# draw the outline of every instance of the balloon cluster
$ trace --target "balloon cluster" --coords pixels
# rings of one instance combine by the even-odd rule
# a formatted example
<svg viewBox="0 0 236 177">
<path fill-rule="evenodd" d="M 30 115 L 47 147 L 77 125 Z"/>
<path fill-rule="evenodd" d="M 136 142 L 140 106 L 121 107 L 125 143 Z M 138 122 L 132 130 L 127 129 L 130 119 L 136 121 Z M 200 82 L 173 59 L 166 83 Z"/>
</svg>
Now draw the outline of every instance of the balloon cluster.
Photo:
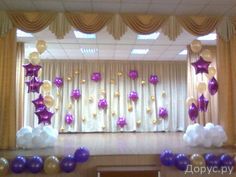
<svg viewBox="0 0 236 177">
<path fill-rule="evenodd" d="M 106 99 L 102 98 L 104 99 L 100 99 L 98 102 L 98 108 L 101 109 L 106 109 L 108 105 Z"/>
<path fill-rule="evenodd" d="M 133 80 L 137 79 L 138 77 L 138 71 L 136 70 L 130 70 L 128 76 Z"/>
<path fill-rule="evenodd" d="M 91 79 L 92 80 L 94 81 L 97 82 L 101 81 L 102 77 L 100 72 L 94 72 L 93 74 L 92 72 Z"/>
<path fill-rule="evenodd" d="M 127 125 L 126 118 L 124 117 L 118 117 L 117 121 L 117 125 L 119 128 L 123 128 Z"/>
<path fill-rule="evenodd" d="M 159 117 L 165 119 L 168 117 L 168 112 L 166 108 L 162 107 L 160 107 L 159 110 Z"/>
<path fill-rule="evenodd" d="M 56 142 L 58 138 L 58 131 L 50 126 L 44 126 L 41 124 L 34 128 L 29 127 L 31 126 L 27 126 L 22 128 L 17 132 L 16 137 L 17 146 L 18 148 L 29 149 L 35 149 L 40 148 L 53 147 Z"/>
<path fill-rule="evenodd" d="M 74 100 L 78 100 L 81 96 L 80 90 L 79 89 L 75 89 L 73 90 L 72 90 L 71 94 L 71 98 Z"/>
<path fill-rule="evenodd" d="M 135 102 L 137 101 L 139 97 L 138 98 L 138 93 L 135 91 L 131 91 L 129 94 L 129 99 Z"/>
<path fill-rule="evenodd" d="M 196 153 L 189 156 L 188 156 L 185 154 L 177 153 L 179 154 L 174 154 L 172 151 L 168 150 L 164 150 L 160 155 L 160 160 L 162 165 L 167 166 L 169 167 L 174 166 L 178 169 L 182 171 L 183 171 L 187 170 L 187 166 L 190 165 L 191 165 L 194 167 L 205 167 L 203 166 L 212 167 L 219 168 L 219 169 L 223 167 L 227 167 L 227 169 L 234 167 L 235 162 L 232 156 L 227 154 L 223 154 L 218 156 L 212 153 L 208 153 L 204 155 L 203 155 Z"/>
<path fill-rule="evenodd" d="M 227 137 L 225 132 L 222 126 L 218 125 L 215 125 L 211 123 L 207 123 L 205 126 L 205 127 L 197 123 L 196 123 L 188 126 L 186 131 L 183 137 L 184 143 L 185 141 L 187 145 L 194 147 L 198 146 L 209 147 L 215 146 L 216 147 L 220 147 L 227 141 Z"/>
<path fill-rule="evenodd" d="M 89 158 L 90 154 L 88 149 L 85 147 L 79 147 L 74 153 L 74 155 L 68 155 L 61 158 L 61 161 L 58 157 L 54 156 L 50 156 L 44 159 L 41 157 L 36 155 L 31 157 L 17 156 L 9 163 L 8 160 L 2 157 L 0 159 L 0 176 L 6 176 L 11 169 L 12 174 L 13 173 L 18 174 L 28 171 L 31 173 L 36 174 L 44 171 L 47 175 L 51 175 L 59 173 L 61 171 L 67 173 L 73 172 L 75 170 L 77 162 L 78 163 L 82 163 L 86 162 Z"/>
</svg>

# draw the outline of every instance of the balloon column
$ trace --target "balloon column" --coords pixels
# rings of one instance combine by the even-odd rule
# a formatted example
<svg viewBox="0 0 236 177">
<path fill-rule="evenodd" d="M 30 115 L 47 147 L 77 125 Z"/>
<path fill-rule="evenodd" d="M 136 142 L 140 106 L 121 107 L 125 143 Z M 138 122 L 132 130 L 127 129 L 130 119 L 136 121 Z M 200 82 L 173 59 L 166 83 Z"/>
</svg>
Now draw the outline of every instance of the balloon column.
<svg viewBox="0 0 236 177">
<path fill-rule="evenodd" d="M 49 175 L 52 175 L 60 173 L 60 172 L 69 173 L 73 172 L 75 169 L 77 164 L 81 164 L 84 163 L 89 160 L 90 154 L 89 150 L 85 147 L 79 147 L 74 153 L 74 155 L 67 155 L 60 158 L 57 157 L 52 155 L 47 157 L 44 160 L 42 156 L 35 155 L 31 157 L 17 156 L 12 160 L 10 161 L 2 157 L 0 157 L 0 176 L 5 176 L 11 172 L 17 174 L 25 172 L 29 172 L 33 174 L 37 174 L 43 172 Z"/>
<path fill-rule="evenodd" d="M 35 114 L 38 118 L 38 127 L 32 129 L 31 127 L 24 127 L 19 130 L 16 135 L 17 137 L 17 146 L 21 148 L 38 148 L 49 147 L 54 144 L 56 140 L 58 135 L 57 130 L 53 129 L 50 125 L 51 124 L 51 120 L 54 114 L 50 109 L 54 104 L 54 97 L 50 94 L 51 88 L 52 90 L 52 85 L 51 81 L 47 80 L 41 81 L 39 77 L 40 76 L 39 72 L 43 67 L 39 65 L 40 63 L 40 56 L 47 48 L 46 42 L 42 40 L 38 40 L 36 46 L 37 50 L 29 54 L 29 63 L 23 65 L 25 72 L 25 77 L 27 77 L 27 81 L 25 82 L 28 88 L 28 93 L 34 93 L 34 96 L 38 96 L 32 101 L 35 107 Z M 15 167 L 20 167 L 16 165 L 20 160 L 16 158 L 16 163 Z M 35 157 L 31 161 L 35 161 L 40 159 Z M 62 85 L 57 80 L 58 85 Z M 38 95 L 35 94 L 38 93 Z"/>
</svg>

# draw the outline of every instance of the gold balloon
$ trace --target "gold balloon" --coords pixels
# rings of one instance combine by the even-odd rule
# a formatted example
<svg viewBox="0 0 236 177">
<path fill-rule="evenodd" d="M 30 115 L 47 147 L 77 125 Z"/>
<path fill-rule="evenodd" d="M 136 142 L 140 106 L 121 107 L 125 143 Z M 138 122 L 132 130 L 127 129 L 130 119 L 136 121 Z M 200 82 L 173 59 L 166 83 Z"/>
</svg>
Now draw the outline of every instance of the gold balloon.
<svg viewBox="0 0 236 177">
<path fill-rule="evenodd" d="M 74 73 L 77 75 L 78 73 L 79 75 L 79 71 L 76 70 Z"/>
<path fill-rule="evenodd" d="M 210 66 L 208 69 L 208 75 L 211 77 L 215 76 L 216 72 L 216 68 L 214 66 Z"/>
<path fill-rule="evenodd" d="M 147 107 L 146 110 L 147 113 L 152 113 L 152 111 L 150 107 Z"/>
<path fill-rule="evenodd" d="M 162 93 L 162 97 L 166 97 L 166 93 L 163 89 Z"/>
<path fill-rule="evenodd" d="M 50 91 L 52 87 L 52 85 L 51 81 L 47 80 L 44 80 L 42 86 L 43 91 L 47 92 L 51 92 Z"/>
<path fill-rule="evenodd" d="M 41 77 L 42 75 L 42 68 L 40 68 L 38 72 L 38 77 Z"/>
<path fill-rule="evenodd" d="M 121 72 L 117 72 L 118 77 L 119 76 L 122 76 L 124 74 Z"/>
<path fill-rule="evenodd" d="M 195 53 L 199 53 L 201 51 L 202 47 L 201 41 L 197 40 L 193 40 L 190 45 L 191 50 Z"/>
<path fill-rule="evenodd" d="M 197 91 L 200 93 L 202 93 L 206 91 L 207 86 L 205 82 L 199 82 L 197 86 Z"/>
<path fill-rule="evenodd" d="M 68 109 L 72 109 L 72 103 L 69 103 L 67 107 Z"/>
<path fill-rule="evenodd" d="M 45 104 L 47 108 L 51 108 L 54 104 L 54 100 L 55 101 L 53 96 L 51 95 L 46 95 L 44 98 L 44 104 Z"/>
<path fill-rule="evenodd" d="M 104 130 L 106 128 L 105 124 L 104 126 L 103 124 L 101 128 Z"/>
<path fill-rule="evenodd" d="M 132 105 L 128 105 L 128 111 L 131 112 L 133 111 L 133 109 Z"/>
<path fill-rule="evenodd" d="M 39 53 L 42 54 L 47 48 L 46 42 L 43 40 L 38 40 L 36 44 L 36 48 Z"/>
<path fill-rule="evenodd" d="M 40 63 L 40 59 L 39 54 L 38 52 L 31 52 L 29 55 L 29 62 L 33 64 L 34 65 L 38 65 Z"/>
<path fill-rule="evenodd" d="M 44 165 L 44 169 L 45 173 L 50 175 L 58 173 L 60 170 L 59 161 L 57 157 L 53 156 L 50 156 L 45 160 Z"/>
<path fill-rule="evenodd" d="M 113 79 L 111 79 L 110 82 L 111 84 L 115 84 L 115 80 Z"/>
<path fill-rule="evenodd" d="M 138 125 L 136 126 L 140 126 L 141 124 L 141 120 L 137 120 L 136 124 Z"/>
<path fill-rule="evenodd" d="M 82 121 L 85 122 L 86 120 L 85 116 L 84 118 L 83 116 Z"/>
<path fill-rule="evenodd" d="M 94 119 L 97 115 L 96 111 L 94 114 L 93 112 L 93 114 Z"/>
<path fill-rule="evenodd" d="M 102 90 L 100 91 L 102 95 L 106 95 L 104 94 L 106 93 L 104 89 L 100 89 Z"/>
<path fill-rule="evenodd" d="M 211 52 L 209 49 L 205 49 L 201 52 L 200 56 L 205 60 L 211 62 L 213 60 Z"/>
<path fill-rule="evenodd" d="M 82 85 L 83 84 L 86 83 L 86 80 L 82 79 L 84 80 L 81 80 Z"/>
<path fill-rule="evenodd" d="M 64 130 L 65 130 L 63 126 L 60 128 L 61 133 L 62 132 L 64 132 Z"/>
<path fill-rule="evenodd" d="M 194 97 L 190 96 L 192 97 L 188 97 L 186 100 L 187 105 L 189 105 L 193 103 L 196 105 L 197 105 L 197 101 Z"/>
<path fill-rule="evenodd" d="M 202 167 L 200 166 L 205 166 L 205 161 L 202 155 L 198 154 L 193 154 L 192 156 L 191 154 L 190 160 L 192 165 L 195 166 Z"/>
<path fill-rule="evenodd" d="M 143 85 L 146 83 L 143 79 L 141 82 L 142 86 Z"/>
<path fill-rule="evenodd" d="M 157 119 L 153 119 L 152 122 L 153 124 L 157 124 Z"/>
<path fill-rule="evenodd" d="M 155 101 L 155 96 L 151 96 L 151 100 L 154 101 Z"/>
<path fill-rule="evenodd" d="M 116 116 L 114 115 L 116 114 L 114 110 L 112 113 L 112 116 Z"/>
<path fill-rule="evenodd" d="M 67 80 L 70 81 L 71 81 L 71 77 L 67 77 Z"/>
<path fill-rule="evenodd" d="M 121 96 L 120 95 L 119 91 L 116 91 L 114 95 L 117 97 Z"/>
<path fill-rule="evenodd" d="M 8 172 L 9 168 L 9 164 L 7 160 L 5 158 L 1 157 L 0 160 L 0 176 L 5 176 Z"/>
</svg>

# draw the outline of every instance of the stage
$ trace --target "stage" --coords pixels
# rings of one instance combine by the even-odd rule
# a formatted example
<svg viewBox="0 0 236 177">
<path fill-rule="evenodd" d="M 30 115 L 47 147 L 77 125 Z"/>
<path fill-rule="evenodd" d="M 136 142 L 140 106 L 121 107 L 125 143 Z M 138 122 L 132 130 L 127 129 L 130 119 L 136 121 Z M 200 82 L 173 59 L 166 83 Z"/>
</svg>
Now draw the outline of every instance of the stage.
<svg viewBox="0 0 236 177">
<path fill-rule="evenodd" d="M 8 159 L 12 159 L 17 155 L 23 155 L 27 156 L 38 155 L 45 157 L 50 155 L 54 155 L 60 158 L 62 155 L 73 154 L 76 149 L 81 146 L 84 146 L 88 148 L 91 156 L 88 162 L 78 165 L 75 172 L 69 174 L 61 173 L 55 176 L 67 176 L 73 177 L 77 176 L 86 177 L 97 177 L 97 172 L 101 169 L 115 169 L 118 167 L 124 170 L 131 169 L 141 170 L 143 169 L 150 168 L 163 176 L 170 177 L 174 175 L 176 176 L 182 177 L 183 173 L 174 168 L 168 168 L 161 166 L 159 159 L 160 153 L 165 149 L 169 149 L 176 153 L 182 153 L 191 154 L 196 153 L 203 154 L 208 152 L 212 152 L 217 154 L 228 153 L 234 153 L 236 149 L 232 147 L 212 148 L 202 148 L 198 147 L 193 148 L 186 146 L 182 139 L 183 133 L 180 132 L 176 133 L 166 133 L 161 133 L 88 133 L 66 134 L 60 134 L 57 143 L 54 148 L 50 148 L 31 150 L 4 150 L 0 151 L 0 155 Z M 21 176 L 35 176 L 27 172 L 17 176 Z M 46 176 L 43 172 L 36 176 Z M 14 174 L 10 174 L 9 176 L 14 176 Z M 230 176 L 236 175 L 235 173 Z"/>
</svg>

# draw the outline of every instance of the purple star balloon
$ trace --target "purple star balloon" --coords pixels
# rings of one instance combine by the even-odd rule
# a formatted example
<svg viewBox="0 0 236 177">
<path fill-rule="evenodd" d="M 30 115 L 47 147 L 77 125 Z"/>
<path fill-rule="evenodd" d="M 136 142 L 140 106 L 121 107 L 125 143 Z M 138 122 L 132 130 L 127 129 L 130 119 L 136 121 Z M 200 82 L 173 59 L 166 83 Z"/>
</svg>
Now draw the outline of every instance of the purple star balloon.
<svg viewBox="0 0 236 177">
<path fill-rule="evenodd" d="M 106 109 L 108 105 L 106 99 L 100 99 L 98 103 L 98 108 L 101 109 Z"/>
<path fill-rule="evenodd" d="M 213 77 L 209 80 L 208 85 L 208 90 L 211 95 L 215 95 L 217 93 L 218 89 L 218 83 L 216 79 L 214 78 L 216 77 Z"/>
<path fill-rule="evenodd" d="M 121 127 L 119 128 L 124 128 L 125 125 L 127 125 L 126 118 L 124 117 L 119 117 L 117 120 L 117 126 Z"/>
<path fill-rule="evenodd" d="M 129 73 L 129 77 L 133 80 L 137 79 L 138 77 L 138 71 L 136 70 L 130 70 Z"/>
<path fill-rule="evenodd" d="M 129 94 L 129 99 L 135 102 L 137 101 L 139 97 L 138 98 L 138 93 L 135 91 L 131 91 Z"/>
<path fill-rule="evenodd" d="M 34 105 L 36 110 L 45 106 L 44 103 L 44 99 L 42 95 L 40 94 L 38 98 L 32 101 L 32 102 Z"/>
<path fill-rule="evenodd" d="M 200 74 L 204 73 L 208 73 L 208 68 L 211 62 L 206 61 L 200 56 L 198 60 L 195 62 L 191 63 L 192 67 L 193 65 L 195 69 L 195 73 L 197 74 L 202 73 Z"/>
<path fill-rule="evenodd" d="M 63 78 L 61 77 L 55 77 L 54 82 L 53 83 L 57 86 L 55 87 L 61 88 L 63 85 Z"/>
<path fill-rule="evenodd" d="M 102 77 L 101 78 L 101 73 L 99 72 L 94 72 L 93 74 L 92 72 L 91 79 L 92 80 L 96 82 L 97 82 L 101 81 Z"/>
<path fill-rule="evenodd" d="M 195 122 L 198 116 L 198 107 L 193 103 L 192 103 L 189 108 L 188 113 L 191 120 Z"/>
<path fill-rule="evenodd" d="M 67 113 L 65 117 L 65 121 L 67 125 L 71 125 L 73 123 L 74 119 L 73 115 L 69 113 Z"/>
<path fill-rule="evenodd" d="M 37 77 L 38 75 L 38 71 L 40 70 L 41 66 L 39 65 L 34 65 L 30 63 L 26 64 L 24 64 L 23 67 L 24 67 L 26 72 L 25 73 L 25 77 L 30 76 L 30 77 L 34 76 Z"/>
<path fill-rule="evenodd" d="M 208 111 L 207 110 L 208 105 L 209 101 L 205 98 L 203 94 L 198 98 L 198 103 L 199 111 L 204 112 Z"/>
<path fill-rule="evenodd" d="M 49 112 L 51 111 L 48 111 L 46 107 L 42 107 L 35 111 L 36 116 L 37 114 L 38 120 L 38 124 L 42 123 L 45 124 L 51 124 L 51 119 L 54 114 L 55 113 Z"/>
<path fill-rule="evenodd" d="M 73 90 L 72 90 L 71 94 L 71 98 L 74 100 L 78 100 L 81 96 L 80 90 L 79 89 L 75 89 Z"/>
<path fill-rule="evenodd" d="M 37 78 L 38 77 L 34 77 L 29 81 L 24 82 L 27 84 L 28 88 L 28 93 L 32 92 L 36 92 L 39 93 L 39 90 L 41 86 L 41 85 L 44 83 Z"/>
<path fill-rule="evenodd" d="M 168 112 L 166 108 L 160 107 L 159 110 L 159 117 L 163 118 L 164 119 L 168 117 Z"/>
<path fill-rule="evenodd" d="M 159 81 L 159 79 L 157 75 L 150 75 L 149 79 L 149 83 L 154 84 L 152 85 L 156 85 Z"/>
</svg>

